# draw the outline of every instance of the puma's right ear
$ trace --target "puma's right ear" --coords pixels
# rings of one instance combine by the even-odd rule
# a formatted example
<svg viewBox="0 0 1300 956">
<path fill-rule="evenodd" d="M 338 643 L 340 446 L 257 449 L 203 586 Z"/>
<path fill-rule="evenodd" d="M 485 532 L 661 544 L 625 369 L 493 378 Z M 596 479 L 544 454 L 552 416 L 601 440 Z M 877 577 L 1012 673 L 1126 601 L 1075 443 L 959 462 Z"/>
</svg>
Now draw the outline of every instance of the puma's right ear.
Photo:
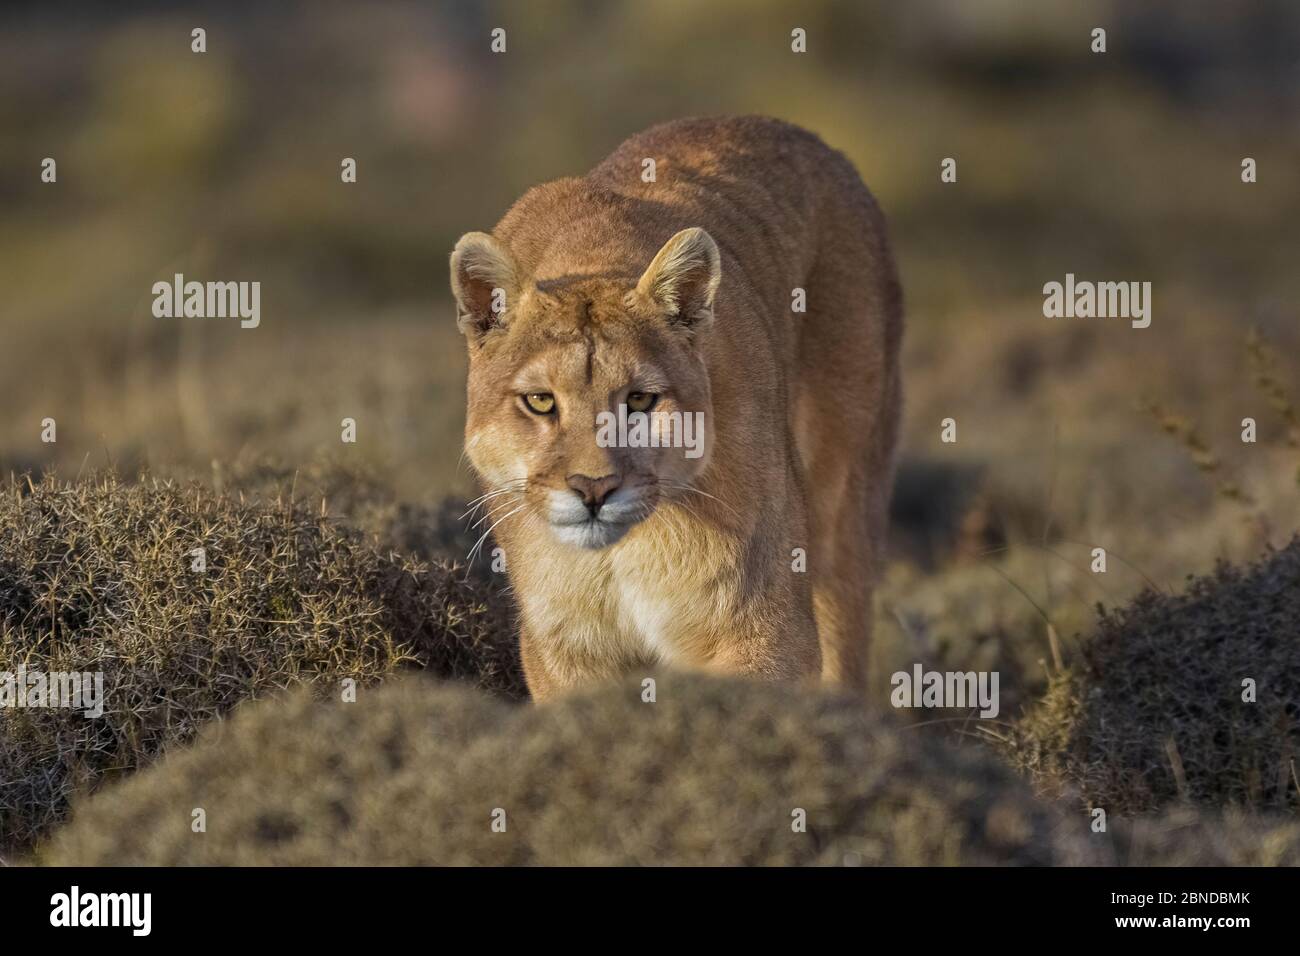
<svg viewBox="0 0 1300 956">
<path fill-rule="evenodd" d="M 516 291 L 516 275 L 514 263 L 508 251 L 489 234 L 471 231 L 460 238 L 451 254 L 450 267 L 451 287 L 456 300 L 458 328 L 468 337 L 477 338 L 495 328 L 505 328 L 507 310 Z"/>
</svg>

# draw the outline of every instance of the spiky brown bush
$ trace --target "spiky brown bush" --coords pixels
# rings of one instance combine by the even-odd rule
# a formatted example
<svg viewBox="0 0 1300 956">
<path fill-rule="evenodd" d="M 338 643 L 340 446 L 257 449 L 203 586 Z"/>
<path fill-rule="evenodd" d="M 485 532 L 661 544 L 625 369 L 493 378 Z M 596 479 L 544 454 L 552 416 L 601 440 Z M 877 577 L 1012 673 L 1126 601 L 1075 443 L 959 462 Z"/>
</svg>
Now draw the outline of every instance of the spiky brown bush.
<svg viewBox="0 0 1300 956">
<path fill-rule="evenodd" d="M 814 691 L 683 674 L 658 675 L 655 702 L 646 702 L 637 678 L 532 708 L 507 708 L 479 695 L 413 678 L 365 693 L 356 703 L 291 701 L 253 705 L 152 769 L 90 799 L 52 842 L 45 860 L 57 864 L 871 864 L 1050 863 L 1052 815 L 995 759 L 876 719 L 855 701 Z M 192 810 L 206 810 L 206 833 L 192 833 Z M 792 827 L 797 810 L 806 812 L 806 833 Z M 493 832 L 493 813 L 504 812 L 505 832 Z"/>
<path fill-rule="evenodd" d="M 131 485 L 108 476 L 77 482 L 13 482 L 0 496 L 0 670 L 103 672 L 106 710 L 98 720 L 67 709 L 0 709 L 0 849 L 27 845 L 65 813 L 70 795 L 94 786 L 102 777 L 136 769 L 240 701 L 306 681 L 336 690 L 344 677 L 368 684 L 404 666 L 423 666 L 439 676 L 464 679 L 507 696 L 523 696 L 523 684 L 511 634 L 479 590 L 446 565 L 428 565 L 377 552 L 318 512 L 287 501 L 254 504 L 192 486 L 147 480 Z M 205 548 L 206 571 L 193 571 L 190 551 Z"/>
<path fill-rule="evenodd" d="M 1234 804 L 1257 809 L 1292 809 L 1299 805 L 1295 760 L 1300 747 L 1300 538 L 1243 569 L 1221 564 L 1213 574 L 1192 580 L 1185 594 L 1170 595 L 1148 590 L 1123 608 L 1101 614 L 1098 630 L 1075 667 L 1055 679 L 1042 702 L 1018 724 L 1011 746 L 1012 757 L 1050 791 L 1077 790 L 1090 805 L 1121 812 L 1147 811 L 1177 800 L 1218 807 Z M 1243 702 L 1244 679 L 1255 681 L 1257 700 Z"/>
<path fill-rule="evenodd" d="M 482 520 L 488 508 L 473 509 L 467 500 L 455 496 L 420 502 L 400 500 L 378 468 L 335 455 L 320 454 L 305 461 L 291 463 L 263 455 L 240 455 L 229 461 L 215 462 L 209 471 L 175 469 L 179 478 L 195 479 L 218 490 L 232 489 L 253 498 L 272 501 L 288 496 L 307 501 L 326 501 L 331 515 L 371 536 L 382 549 L 394 549 L 425 561 L 455 564 L 465 576 L 492 596 L 494 604 L 509 612 L 514 607 L 506 576 L 491 569 L 491 556 L 496 540 L 488 534 L 472 563 L 467 559 L 492 522 Z"/>
</svg>

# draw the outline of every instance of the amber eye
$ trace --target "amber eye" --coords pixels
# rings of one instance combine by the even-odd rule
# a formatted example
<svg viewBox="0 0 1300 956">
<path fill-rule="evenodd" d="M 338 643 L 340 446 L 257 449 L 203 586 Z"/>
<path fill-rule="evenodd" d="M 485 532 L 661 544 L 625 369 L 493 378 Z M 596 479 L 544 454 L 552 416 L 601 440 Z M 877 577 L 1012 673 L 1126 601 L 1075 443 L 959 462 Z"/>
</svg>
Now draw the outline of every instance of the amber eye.
<svg viewBox="0 0 1300 956">
<path fill-rule="evenodd" d="M 629 393 L 626 400 L 627 408 L 632 412 L 647 412 L 655 405 L 658 398 L 657 394 L 636 391 Z"/>
<path fill-rule="evenodd" d="M 529 393 L 521 396 L 529 410 L 539 415 L 548 415 L 555 409 L 555 400 L 553 395 L 548 393 Z"/>
</svg>

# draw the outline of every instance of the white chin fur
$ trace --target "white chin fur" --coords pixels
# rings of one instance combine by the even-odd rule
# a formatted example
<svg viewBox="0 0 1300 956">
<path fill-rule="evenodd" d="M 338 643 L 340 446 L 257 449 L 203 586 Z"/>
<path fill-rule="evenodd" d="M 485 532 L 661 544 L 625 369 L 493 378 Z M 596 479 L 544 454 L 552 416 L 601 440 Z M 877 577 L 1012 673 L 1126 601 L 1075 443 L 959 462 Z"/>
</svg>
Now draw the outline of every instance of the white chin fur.
<svg viewBox="0 0 1300 956">
<path fill-rule="evenodd" d="M 588 549 L 598 549 L 606 547 L 616 542 L 633 526 L 627 523 L 617 524 L 600 520 L 590 519 L 578 524 L 551 524 L 552 532 L 559 541 L 566 544 Z"/>
</svg>

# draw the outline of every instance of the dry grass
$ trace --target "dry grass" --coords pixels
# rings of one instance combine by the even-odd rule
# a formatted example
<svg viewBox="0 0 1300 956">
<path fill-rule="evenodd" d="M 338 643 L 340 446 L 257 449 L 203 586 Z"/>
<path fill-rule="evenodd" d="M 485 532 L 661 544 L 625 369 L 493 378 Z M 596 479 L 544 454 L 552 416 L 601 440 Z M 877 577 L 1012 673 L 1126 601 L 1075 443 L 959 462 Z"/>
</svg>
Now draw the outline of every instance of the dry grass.
<svg viewBox="0 0 1300 956">
<path fill-rule="evenodd" d="M 288 500 L 256 503 L 190 486 L 150 480 L 128 485 L 108 476 L 77 482 L 12 482 L 0 496 L 0 670 L 102 672 L 107 705 L 99 720 L 65 709 L 5 709 L 0 716 L 0 847 L 26 846 L 64 815 L 70 797 L 147 763 L 241 701 L 305 682 L 335 694 L 346 677 L 368 685 L 404 667 L 422 667 L 439 676 L 464 680 L 511 698 L 525 694 L 508 621 L 483 590 L 446 564 L 425 564 L 375 549 L 316 510 Z M 206 571 L 194 571 L 190 551 L 205 548 Z"/>
<path fill-rule="evenodd" d="M 1297 744 L 1295 622 L 1300 619 L 1300 541 L 1245 570 L 1223 567 L 1176 597 L 1153 591 L 1102 617 L 1096 634 L 1012 732 L 1007 752 L 1044 796 L 1065 796 L 1061 812 L 1039 802 L 982 747 L 953 748 L 945 731 L 883 722 L 849 700 L 822 693 L 675 674 L 658 675 L 657 703 L 643 703 L 636 681 L 585 692 L 552 707 L 518 710 L 504 701 L 522 693 L 505 598 L 496 579 L 387 555 L 319 513 L 281 497 L 288 476 L 269 466 L 237 476 L 257 500 L 170 482 L 120 483 L 113 478 L 10 486 L 0 504 L 0 668 L 104 670 L 110 705 L 102 721 L 59 710 L 9 710 L 0 724 L 3 838 L 11 851 L 55 833 L 46 861 L 63 863 L 950 864 L 1290 865 L 1300 861 L 1300 826 L 1285 812 L 1296 805 L 1290 760 Z M 436 557 L 464 545 L 455 504 L 432 509 L 396 505 L 366 478 L 325 468 L 298 477 L 314 494 L 330 490 L 381 539 Z M 992 655 L 1047 653 L 1040 636 L 1017 649 L 1010 617 L 983 651 Z M 413 665 L 496 692 L 391 678 Z M 980 645 L 939 642 L 940 660 L 970 664 Z M 223 720 L 234 705 L 306 683 L 284 702 L 263 701 Z M 208 572 L 191 572 L 188 551 L 195 540 L 207 548 Z M 1111 814 L 1109 833 L 1089 831 L 1091 805 Z M 1257 679 L 1259 702 L 1240 704 L 1240 676 Z M 344 676 L 362 684 L 356 704 L 338 700 Z M 972 607 L 989 569 L 970 563 Z M 792 832 L 790 812 L 799 806 L 808 812 L 808 832 Z M 207 812 L 207 833 L 189 829 L 196 806 Z M 82 804 L 74 824 L 59 828 L 71 799 Z M 507 833 L 490 830 L 496 807 L 507 813 Z"/>
<path fill-rule="evenodd" d="M 880 721 L 850 699 L 789 688 L 681 674 L 659 674 L 655 703 L 644 702 L 639 678 L 588 691 L 543 707 L 509 710 L 486 697 L 410 679 L 366 693 L 354 704 L 309 701 L 301 694 L 285 703 L 253 705 L 209 731 L 191 748 L 83 804 L 44 857 L 52 864 L 772 864 L 1032 864 L 1053 862 L 1052 816 L 999 761 Z M 191 831 L 191 810 L 206 810 L 207 832 Z M 505 811 L 506 832 L 492 831 L 495 809 Z M 806 833 L 792 828 L 796 809 L 806 811 Z"/>
<path fill-rule="evenodd" d="M 654 704 L 643 701 L 639 679 L 588 691 L 539 709 L 517 709 L 466 688 L 408 677 L 362 693 L 355 704 L 316 700 L 304 692 L 244 707 L 156 766 L 83 802 L 37 859 L 52 865 L 715 865 L 927 865 L 1032 864 L 1133 866 L 1300 865 L 1300 824 L 1294 817 L 1178 808 L 1156 815 L 1111 817 L 1106 833 L 1092 833 L 1090 814 L 1056 810 L 1032 798 L 1022 784 L 980 749 L 958 751 L 942 740 L 883 722 L 844 697 L 700 676 L 659 674 Z M 806 833 L 791 828 L 795 808 L 806 810 Z M 197 808 L 205 812 L 205 832 L 192 827 Z M 491 828 L 496 811 L 504 811 L 505 831 Z"/>
<path fill-rule="evenodd" d="M 1112 837 L 1098 841 L 1104 844 L 1097 863 L 1126 866 L 1289 866 L 1300 866 L 1300 821 L 1289 815 L 1256 816 L 1231 810 L 1219 814 L 1182 807 L 1157 815 L 1139 817 L 1117 822 Z"/>
</svg>

